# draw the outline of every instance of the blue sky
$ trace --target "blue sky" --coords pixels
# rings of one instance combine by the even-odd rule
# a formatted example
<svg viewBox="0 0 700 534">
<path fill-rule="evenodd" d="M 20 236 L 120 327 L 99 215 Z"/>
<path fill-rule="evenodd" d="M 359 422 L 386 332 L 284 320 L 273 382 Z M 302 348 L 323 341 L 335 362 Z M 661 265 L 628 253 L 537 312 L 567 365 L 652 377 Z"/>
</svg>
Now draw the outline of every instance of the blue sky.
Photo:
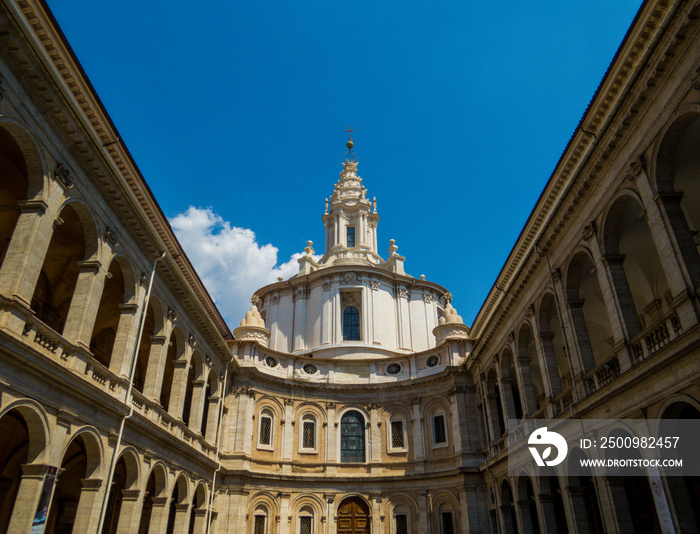
<svg viewBox="0 0 700 534">
<path fill-rule="evenodd" d="M 324 199 L 330 196 L 345 154 L 346 127 L 354 127 L 359 171 L 370 196 L 378 199 L 380 254 L 385 255 L 391 238 L 406 258 L 406 271 L 417 278 L 422 274 L 452 291 L 454 304 L 467 324 L 471 324 L 637 11 L 641 1 L 491 2 L 322 1 L 286 2 L 118 2 L 48 0 L 49 5 L 134 158 L 230 325 L 236 327 L 255 287 L 294 273 L 293 254 L 301 252 L 309 238 L 322 254 Z"/>
</svg>

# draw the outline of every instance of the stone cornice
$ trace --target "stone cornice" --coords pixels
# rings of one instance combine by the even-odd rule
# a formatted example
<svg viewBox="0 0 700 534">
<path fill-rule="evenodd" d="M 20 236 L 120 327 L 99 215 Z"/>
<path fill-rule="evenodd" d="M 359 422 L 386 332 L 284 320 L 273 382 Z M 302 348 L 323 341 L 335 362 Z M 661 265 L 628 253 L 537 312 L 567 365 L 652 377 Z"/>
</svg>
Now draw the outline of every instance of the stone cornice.
<svg viewBox="0 0 700 534">
<path fill-rule="evenodd" d="M 37 3 L 24 0 L 11 0 L 4 5 L 33 46 L 32 53 L 40 57 L 39 62 L 47 71 L 43 80 L 34 72 L 30 77 L 24 72 L 23 83 L 45 85 L 37 88 L 37 94 L 44 96 L 46 106 L 55 119 L 55 124 L 62 125 L 71 141 L 65 144 L 73 147 L 75 155 L 92 177 L 97 178 L 120 215 L 130 223 L 126 225 L 135 234 L 145 250 L 154 255 L 163 249 L 168 251 L 168 257 L 160 272 L 168 283 L 187 304 L 200 328 L 214 338 L 219 337 L 218 352 L 223 359 L 230 357 L 224 340 L 232 338 L 231 332 L 177 240 L 167 220 L 126 147 L 120 141 L 120 136 L 45 3 Z M 29 52 L 14 46 L 9 55 L 16 55 L 18 63 L 27 64 L 21 56 Z M 45 87 L 48 81 L 53 85 L 49 88 Z M 184 285 L 189 291 L 181 290 Z"/>
</svg>

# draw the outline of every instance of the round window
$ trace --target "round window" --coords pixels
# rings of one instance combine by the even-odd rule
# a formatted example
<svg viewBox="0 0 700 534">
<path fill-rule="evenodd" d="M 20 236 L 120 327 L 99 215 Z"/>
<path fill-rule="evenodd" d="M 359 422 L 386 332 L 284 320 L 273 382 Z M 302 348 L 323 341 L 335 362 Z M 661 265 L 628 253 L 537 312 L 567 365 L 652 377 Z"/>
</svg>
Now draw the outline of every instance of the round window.
<svg viewBox="0 0 700 534">
<path fill-rule="evenodd" d="M 388 365 L 387 364 L 386 370 L 387 374 L 394 375 L 399 374 L 402 370 L 402 366 L 398 363 L 392 363 Z"/>
<path fill-rule="evenodd" d="M 440 359 L 438 355 L 432 355 L 426 359 L 426 366 L 429 367 L 433 367 L 437 366 L 440 362 Z"/>
<path fill-rule="evenodd" d="M 316 366 L 312 364 L 306 363 L 308 364 L 304 364 L 302 368 L 305 373 L 308 374 L 315 374 L 318 370 Z"/>
<path fill-rule="evenodd" d="M 267 356 L 264 361 L 267 366 L 272 368 L 277 367 L 278 363 L 277 359 L 271 356 Z"/>
</svg>

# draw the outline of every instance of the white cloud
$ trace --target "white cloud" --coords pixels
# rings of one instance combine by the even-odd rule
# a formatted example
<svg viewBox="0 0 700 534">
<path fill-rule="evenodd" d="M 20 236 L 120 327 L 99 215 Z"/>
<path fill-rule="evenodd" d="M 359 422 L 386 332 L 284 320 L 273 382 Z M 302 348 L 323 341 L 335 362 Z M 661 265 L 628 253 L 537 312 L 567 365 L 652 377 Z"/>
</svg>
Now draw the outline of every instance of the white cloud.
<svg viewBox="0 0 700 534">
<path fill-rule="evenodd" d="M 292 255 L 288 261 L 278 265 L 278 249 L 271 244 L 261 245 L 257 243 L 255 233 L 249 229 L 234 227 L 210 208 L 198 208 L 190 206 L 185 213 L 179 214 L 170 220 L 172 226 L 178 239 L 230 327 L 236 328 L 250 306 L 250 298 L 255 291 L 265 285 L 276 281 L 280 276 L 286 279 L 298 273 L 298 259 L 303 254 L 297 253 Z"/>
</svg>

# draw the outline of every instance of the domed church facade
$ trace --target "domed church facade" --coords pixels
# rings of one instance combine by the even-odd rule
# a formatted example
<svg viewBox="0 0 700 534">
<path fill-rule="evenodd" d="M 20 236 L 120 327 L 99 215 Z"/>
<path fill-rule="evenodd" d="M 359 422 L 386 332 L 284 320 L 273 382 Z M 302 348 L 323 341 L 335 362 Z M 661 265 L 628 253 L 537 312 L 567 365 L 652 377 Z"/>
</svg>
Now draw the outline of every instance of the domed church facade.
<svg viewBox="0 0 700 534">
<path fill-rule="evenodd" d="M 229 518 L 245 513 L 255 532 L 264 532 L 273 521 L 290 522 L 291 532 L 322 532 L 326 523 L 332 532 L 425 532 L 431 522 L 435 532 L 453 532 L 484 528 L 483 478 L 479 472 L 481 431 L 477 416 L 474 384 L 463 368 L 472 346 L 469 331 L 450 303 L 450 294 L 438 284 L 409 276 L 393 239 L 386 260 L 378 253 L 377 230 L 379 219 L 376 199 L 369 201 L 351 151 L 322 216 L 325 231 L 325 253 L 317 261 L 310 241 L 295 276 L 261 288 L 253 297 L 253 306 L 234 333 L 233 353 L 240 367 L 232 379 L 233 396 L 225 441 L 233 445 L 221 460 L 228 471 L 245 473 L 232 487 Z"/>
</svg>

